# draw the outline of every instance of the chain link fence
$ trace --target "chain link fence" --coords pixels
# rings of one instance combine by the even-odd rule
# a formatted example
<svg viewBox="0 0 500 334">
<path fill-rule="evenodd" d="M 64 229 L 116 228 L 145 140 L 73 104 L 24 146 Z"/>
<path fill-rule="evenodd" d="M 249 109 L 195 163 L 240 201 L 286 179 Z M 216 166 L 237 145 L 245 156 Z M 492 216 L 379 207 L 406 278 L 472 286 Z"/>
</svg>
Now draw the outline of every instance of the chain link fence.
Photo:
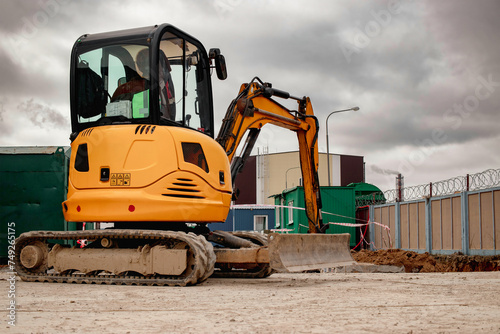
<svg viewBox="0 0 500 334">
<path fill-rule="evenodd" d="M 415 186 L 405 187 L 400 191 L 396 189 L 356 197 L 356 207 L 389 203 L 401 201 L 409 201 L 429 197 L 433 197 L 447 195 L 469 191 L 473 191 L 491 188 L 500 186 L 500 168 L 498 169 L 489 169 L 480 173 L 468 174 L 465 176 L 460 176 L 441 181 L 434 182 Z"/>
</svg>

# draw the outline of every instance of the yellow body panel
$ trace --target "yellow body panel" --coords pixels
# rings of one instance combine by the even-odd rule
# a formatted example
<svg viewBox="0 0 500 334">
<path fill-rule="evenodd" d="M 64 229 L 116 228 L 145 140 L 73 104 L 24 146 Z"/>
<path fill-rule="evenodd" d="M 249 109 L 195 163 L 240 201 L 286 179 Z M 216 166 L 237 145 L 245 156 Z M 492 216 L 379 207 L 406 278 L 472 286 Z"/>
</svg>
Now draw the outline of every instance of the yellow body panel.
<svg viewBox="0 0 500 334">
<path fill-rule="evenodd" d="M 92 128 L 84 131 L 72 142 L 68 191 L 68 199 L 63 204 L 63 210 L 66 221 L 173 221 L 196 222 L 220 222 L 226 219 L 229 209 L 232 191 L 229 162 L 222 147 L 210 137 L 196 131 L 184 128 L 146 125 L 117 125 Z M 79 171 L 75 169 L 78 147 L 83 144 L 87 144 L 88 152 L 88 171 Z M 195 161 L 183 153 L 182 143 L 199 144 L 203 150 L 204 164 L 196 163 L 201 159 L 198 154 Z M 109 180 L 102 180 L 101 171 L 109 167 Z"/>
</svg>

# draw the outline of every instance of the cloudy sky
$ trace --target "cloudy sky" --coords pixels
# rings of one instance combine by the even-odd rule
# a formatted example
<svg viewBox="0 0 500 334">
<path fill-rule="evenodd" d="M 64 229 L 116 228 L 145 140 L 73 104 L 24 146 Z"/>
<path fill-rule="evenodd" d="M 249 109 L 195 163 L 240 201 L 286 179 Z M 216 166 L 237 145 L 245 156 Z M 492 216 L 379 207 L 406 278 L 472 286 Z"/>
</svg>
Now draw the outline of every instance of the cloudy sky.
<svg viewBox="0 0 500 334">
<path fill-rule="evenodd" d="M 215 117 L 218 126 L 230 101 L 236 96 L 240 84 L 256 76 L 296 96 L 309 96 L 321 124 L 320 151 L 326 152 L 326 117 L 332 111 L 358 106 L 360 110 L 331 115 L 328 126 L 331 152 L 365 157 L 367 181 L 385 190 L 394 188 L 394 172 L 402 172 L 407 186 L 431 182 L 500 167 L 500 45 L 497 40 L 500 33 L 500 1 L 490 0 L 466 1 L 415 1 L 411 0 L 359 1 L 302 0 L 292 1 L 266 0 L 105 0 L 2 0 L 0 4 L 0 108 L 0 146 L 69 146 L 69 59 L 73 42 L 83 34 L 170 23 L 200 39 L 206 48 L 219 47 L 227 59 L 229 77 L 225 82 L 214 79 Z M 258 146 L 274 153 L 298 149 L 293 133 L 269 127 L 259 138 Z"/>
</svg>

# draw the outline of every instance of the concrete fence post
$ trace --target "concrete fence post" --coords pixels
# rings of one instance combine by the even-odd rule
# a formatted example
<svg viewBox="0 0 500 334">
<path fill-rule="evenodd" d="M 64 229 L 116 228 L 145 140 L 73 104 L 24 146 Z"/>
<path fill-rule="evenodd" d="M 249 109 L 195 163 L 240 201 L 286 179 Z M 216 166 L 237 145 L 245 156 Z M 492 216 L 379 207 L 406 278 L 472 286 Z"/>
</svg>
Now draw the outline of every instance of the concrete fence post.
<svg viewBox="0 0 500 334">
<path fill-rule="evenodd" d="M 400 206 L 400 202 L 396 202 L 395 205 L 395 219 L 394 223 L 395 229 L 395 242 L 394 247 L 397 249 L 401 249 L 401 221 Z"/>
<path fill-rule="evenodd" d="M 375 226 L 374 224 L 370 224 L 369 227 L 369 234 L 370 246 L 370 250 L 374 251 L 375 249 Z M 374 205 L 370 205 L 369 208 L 369 222 L 373 222 L 374 220 L 374 213 L 375 207 Z"/>
<path fill-rule="evenodd" d="M 431 253 L 432 251 L 432 213 L 431 198 L 429 197 L 425 199 L 425 228 L 426 248 L 426 252 Z"/>
<path fill-rule="evenodd" d="M 462 253 L 468 256 L 470 252 L 469 249 L 469 220 L 468 197 L 468 191 L 461 192 L 461 233 L 462 249 Z"/>
</svg>

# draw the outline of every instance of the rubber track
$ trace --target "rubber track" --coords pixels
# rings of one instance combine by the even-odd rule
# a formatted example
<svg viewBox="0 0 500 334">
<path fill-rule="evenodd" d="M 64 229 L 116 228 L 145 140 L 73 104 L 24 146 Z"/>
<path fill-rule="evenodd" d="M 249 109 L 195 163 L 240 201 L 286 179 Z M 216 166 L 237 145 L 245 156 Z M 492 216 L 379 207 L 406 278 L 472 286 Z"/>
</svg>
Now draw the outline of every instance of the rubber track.
<svg viewBox="0 0 500 334">
<path fill-rule="evenodd" d="M 227 271 L 219 270 L 215 270 L 212 277 L 217 278 L 242 278 L 246 279 L 255 278 L 264 278 L 269 276 L 274 272 L 268 263 L 259 265 L 258 270 L 254 271 L 246 270 L 233 270 Z M 256 232 L 239 231 L 235 231 L 230 233 L 232 234 L 251 241 L 261 246 L 267 246 L 268 242 L 267 237 L 261 234 Z"/>
<path fill-rule="evenodd" d="M 167 286 L 181 286 L 194 285 L 205 281 L 214 272 L 215 256 L 212 245 L 204 237 L 190 233 L 167 231 L 143 230 L 93 230 L 91 231 L 36 231 L 24 233 L 16 240 L 16 252 L 15 256 L 16 270 L 21 279 L 25 281 L 38 282 L 93 284 L 130 285 Z M 191 254 L 188 261 L 195 261 L 191 264 L 192 270 L 185 276 L 163 276 L 157 275 L 148 277 L 142 276 L 98 275 L 73 274 L 63 275 L 48 273 L 33 273 L 21 265 L 20 258 L 20 253 L 23 247 L 38 240 L 44 242 L 48 240 L 73 240 L 86 239 L 93 240 L 106 237 L 116 239 L 135 239 L 150 240 L 154 242 L 172 239 L 187 243 Z"/>
</svg>

